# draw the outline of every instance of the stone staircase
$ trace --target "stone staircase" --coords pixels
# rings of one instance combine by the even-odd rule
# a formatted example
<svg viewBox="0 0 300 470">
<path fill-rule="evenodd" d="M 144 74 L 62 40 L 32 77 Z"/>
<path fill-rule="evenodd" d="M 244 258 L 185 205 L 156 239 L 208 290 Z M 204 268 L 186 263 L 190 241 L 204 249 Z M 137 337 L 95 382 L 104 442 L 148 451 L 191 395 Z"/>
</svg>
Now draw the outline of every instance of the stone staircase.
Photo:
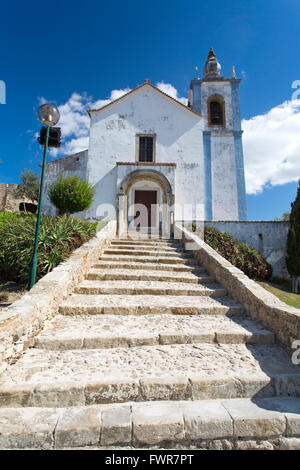
<svg viewBox="0 0 300 470">
<path fill-rule="evenodd" d="M 0 448 L 36 448 L 104 446 L 139 446 L 214 448 L 283 448 L 300 445 L 300 370 L 277 344 L 273 333 L 263 328 L 244 313 L 243 307 L 229 297 L 225 289 L 214 281 L 183 247 L 174 241 L 157 239 L 114 240 L 72 295 L 60 306 L 58 314 L 36 338 L 35 347 L 29 350 L 0 377 Z"/>
</svg>

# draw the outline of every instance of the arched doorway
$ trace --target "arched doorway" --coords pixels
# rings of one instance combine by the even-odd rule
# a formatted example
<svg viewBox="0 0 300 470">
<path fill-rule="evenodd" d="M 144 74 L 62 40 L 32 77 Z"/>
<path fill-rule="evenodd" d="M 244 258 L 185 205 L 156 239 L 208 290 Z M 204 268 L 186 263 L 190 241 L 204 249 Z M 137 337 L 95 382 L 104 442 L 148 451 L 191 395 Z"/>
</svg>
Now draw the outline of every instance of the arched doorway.
<svg viewBox="0 0 300 470">
<path fill-rule="evenodd" d="M 166 177 L 160 172 L 153 170 L 135 170 L 125 177 L 120 185 L 117 199 L 118 237 L 126 236 L 131 232 L 141 232 L 147 234 L 170 236 L 171 228 L 172 209 L 174 202 L 174 198 L 170 183 Z"/>
</svg>

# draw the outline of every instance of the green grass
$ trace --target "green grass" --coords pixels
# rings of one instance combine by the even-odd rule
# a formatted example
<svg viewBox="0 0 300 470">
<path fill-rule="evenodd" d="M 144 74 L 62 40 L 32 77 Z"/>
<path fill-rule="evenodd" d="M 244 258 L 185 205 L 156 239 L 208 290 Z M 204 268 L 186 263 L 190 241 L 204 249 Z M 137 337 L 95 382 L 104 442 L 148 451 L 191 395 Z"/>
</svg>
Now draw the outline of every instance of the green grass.
<svg viewBox="0 0 300 470">
<path fill-rule="evenodd" d="M 289 288 L 287 282 L 280 284 L 280 285 L 276 283 L 272 282 L 258 282 L 261 286 L 271 293 L 275 295 L 280 300 L 290 306 L 300 309 L 300 295 L 292 293 Z"/>
</svg>

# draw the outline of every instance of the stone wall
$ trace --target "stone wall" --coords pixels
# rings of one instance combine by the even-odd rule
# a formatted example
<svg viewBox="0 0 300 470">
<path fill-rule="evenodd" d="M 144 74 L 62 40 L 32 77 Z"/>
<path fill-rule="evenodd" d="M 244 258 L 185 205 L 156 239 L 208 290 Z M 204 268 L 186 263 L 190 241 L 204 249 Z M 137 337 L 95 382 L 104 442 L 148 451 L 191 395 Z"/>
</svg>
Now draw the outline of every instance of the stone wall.
<svg viewBox="0 0 300 470">
<path fill-rule="evenodd" d="M 253 318 L 270 330 L 274 332 L 279 342 L 290 352 L 295 352 L 292 348 L 292 343 L 300 339 L 300 310 L 289 306 L 285 304 L 254 281 L 247 277 L 242 271 L 235 267 L 220 255 L 196 235 L 176 223 L 175 226 L 175 238 L 182 240 L 187 250 L 192 250 L 195 257 L 205 268 L 229 293 L 233 298 L 243 305 L 247 313 Z"/>
<path fill-rule="evenodd" d="M 255 248 L 260 252 L 273 269 L 273 277 L 285 278 L 289 278 L 285 263 L 286 255 L 286 246 L 289 227 L 289 222 L 273 221 L 205 221 L 205 226 L 215 228 L 223 232 L 229 233 L 238 241 L 246 243 Z M 190 225 L 186 227 L 190 230 Z"/>
<path fill-rule="evenodd" d="M 9 185 L 5 183 L 1 183 L 0 186 L 0 210 L 2 211 L 19 212 L 19 206 L 21 202 L 29 203 L 33 202 L 26 198 L 15 198 L 13 194 L 18 185 L 19 184 L 11 184 Z"/>
<path fill-rule="evenodd" d="M 75 286 L 83 280 L 86 274 L 91 267 L 99 258 L 103 251 L 110 243 L 115 236 L 116 232 L 116 221 L 110 221 L 95 237 L 73 252 L 67 260 L 59 265 L 37 282 L 33 288 L 20 299 L 8 307 L 0 311 L 0 374 L 8 365 L 16 360 L 24 350 L 33 345 L 35 336 L 40 332 L 43 327 L 45 321 L 50 319 L 57 314 L 59 304 L 71 293 Z"/>
</svg>

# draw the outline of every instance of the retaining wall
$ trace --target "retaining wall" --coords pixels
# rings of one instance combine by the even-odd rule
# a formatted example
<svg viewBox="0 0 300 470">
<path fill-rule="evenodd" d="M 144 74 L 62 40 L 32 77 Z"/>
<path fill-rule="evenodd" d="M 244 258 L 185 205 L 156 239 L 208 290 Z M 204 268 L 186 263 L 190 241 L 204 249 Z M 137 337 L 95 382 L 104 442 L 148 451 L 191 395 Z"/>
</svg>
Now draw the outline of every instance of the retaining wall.
<svg viewBox="0 0 300 470">
<path fill-rule="evenodd" d="M 245 275 L 242 271 L 235 267 L 197 236 L 181 226 L 177 222 L 175 225 L 175 238 L 182 240 L 188 250 L 192 250 L 194 255 L 210 274 L 215 277 L 220 284 L 227 289 L 230 295 L 236 300 L 243 305 L 246 311 L 250 316 L 275 333 L 278 340 L 290 353 L 293 352 L 292 345 L 293 341 L 300 340 L 300 309 L 293 308 L 285 304 L 254 281 Z"/>
</svg>

